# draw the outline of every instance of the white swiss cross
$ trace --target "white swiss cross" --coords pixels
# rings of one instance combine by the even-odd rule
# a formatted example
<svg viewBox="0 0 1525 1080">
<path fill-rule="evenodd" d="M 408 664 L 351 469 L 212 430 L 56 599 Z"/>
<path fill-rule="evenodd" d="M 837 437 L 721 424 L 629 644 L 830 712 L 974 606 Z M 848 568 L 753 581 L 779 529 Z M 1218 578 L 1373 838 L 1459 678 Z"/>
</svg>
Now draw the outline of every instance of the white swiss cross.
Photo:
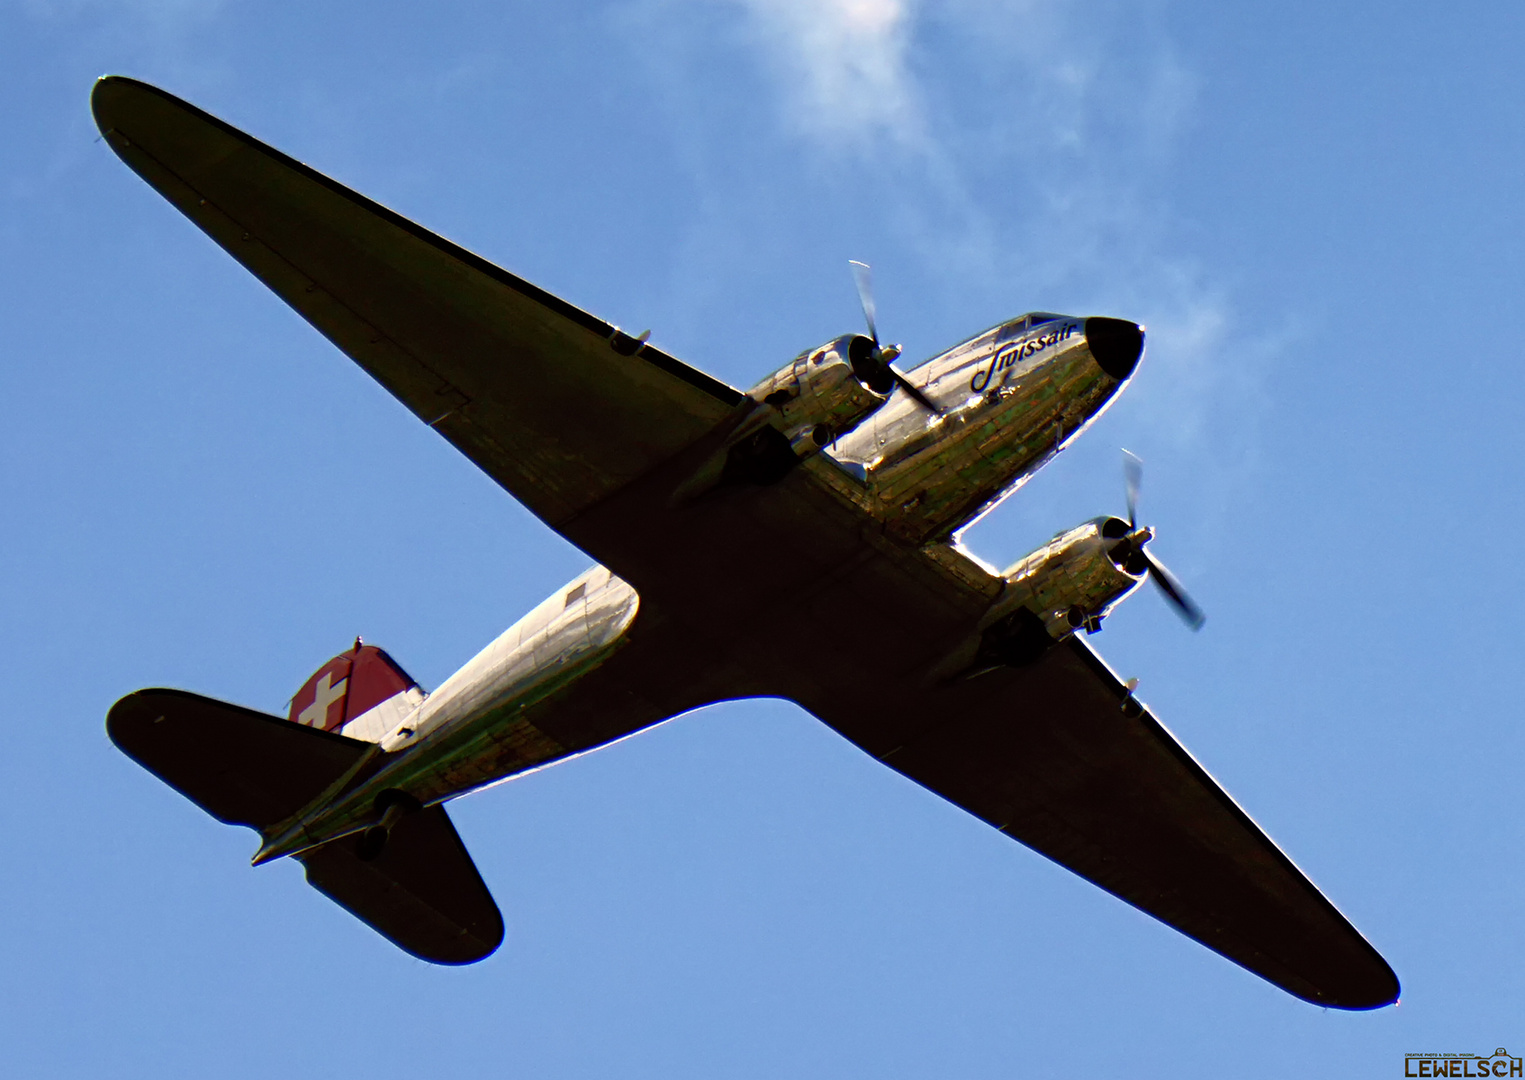
<svg viewBox="0 0 1525 1080">
<path fill-rule="evenodd" d="M 348 679 L 341 679 L 337 685 L 330 686 L 331 673 L 325 672 L 314 686 L 315 695 L 313 703 L 303 710 L 298 717 L 299 723 L 320 728 L 326 727 L 328 709 L 331 704 L 343 698 Z"/>
</svg>

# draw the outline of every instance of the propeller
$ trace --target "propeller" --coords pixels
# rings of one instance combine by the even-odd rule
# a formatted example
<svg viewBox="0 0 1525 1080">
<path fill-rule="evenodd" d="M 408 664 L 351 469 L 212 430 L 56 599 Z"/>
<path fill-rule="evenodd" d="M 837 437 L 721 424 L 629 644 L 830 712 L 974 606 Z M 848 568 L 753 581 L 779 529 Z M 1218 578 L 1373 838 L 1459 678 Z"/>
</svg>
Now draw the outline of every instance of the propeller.
<svg viewBox="0 0 1525 1080">
<path fill-rule="evenodd" d="M 1124 560 L 1125 567 L 1132 573 L 1146 572 L 1165 598 L 1193 631 L 1200 630 L 1205 621 L 1205 613 L 1189 596 L 1180 582 L 1168 568 L 1147 549 L 1147 544 L 1155 537 L 1152 529 L 1137 527 L 1137 502 L 1142 480 L 1142 460 L 1124 449 L 1124 472 L 1128 517 L 1128 532 L 1113 551 Z M 1117 547 L 1126 547 L 1120 553 Z"/>
<path fill-rule="evenodd" d="M 940 415 L 941 411 L 930 399 L 892 366 L 891 362 L 901 354 L 901 348 L 897 345 L 881 346 L 876 325 L 876 309 L 872 288 L 871 269 L 868 264 L 850 259 L 850 265 L 873 347 L 864 371 L 859 371 L 859 376 L 877 391 L 876 378 L 886 374 L 912 398 L 927 410 Z"/>
<path fill-rule="evenodd" d="M 1124 448 L 1124 472 L 1129 528 L 1131 533 L 1136 527 L 1136 510 L 1139 491 L 1141 486 L 1143 462 L 1139 457 Z"/>
</svg>

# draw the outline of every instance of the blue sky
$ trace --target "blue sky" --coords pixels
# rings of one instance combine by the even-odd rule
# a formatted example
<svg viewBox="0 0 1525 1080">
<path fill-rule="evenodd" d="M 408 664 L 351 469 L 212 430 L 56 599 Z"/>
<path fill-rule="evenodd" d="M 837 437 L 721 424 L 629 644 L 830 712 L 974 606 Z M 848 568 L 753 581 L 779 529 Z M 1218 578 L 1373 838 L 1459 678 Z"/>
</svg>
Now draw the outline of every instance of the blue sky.
<svg viewBox="0 0 1525 1080">
<path fill-rule="evenodd" d="M 0 841 L 0 1045 L 15 1075 L 206 1076 L 886 1077 L 1399 1075 L 1409 1051 L 1525 1052 L 1525 858 L 1519 641 L 1525 212 L 1525 11 L 1520 5 L 856 0 L 640 0 L 601 4 L 257 4 L 234 0 L 11 0 L 0 6 L 0 287 L 0 486 L 0 668 L 10 689 Z M 1391 962 L 1405 985 L 1402 1005 L 1373 1014 L 1328 1013 L 1293 999 L 1061 870 L 867 759 L 795 707 L 762 701 L 706 709 L 591 756 L 453 804 L 452 815 L 505 913 L 509 938 L 492 960 L 468 970 L 433 969 L 396 951 L 309 888 L 289 862 L 250 870 L 253 835 L 218 825 L 110 748 L 102 723 L 111 701 L 140 685 L 177 685 L 272 711 L 358 633 L 386 648 L 428 688 L 586 564 L 280 304 L 97 143 L 86 105 L 92 79 L 110 71 L 157 83 L 518 273 L 732 383 L 747 387 L 801 350 L 859 326 L 847 259 L 874 263 L 881 326 L 914 360 L 1029 308 L 1126 316 L 1149 326 L 1149 352 L 1132 387 L 1088 435 L 967 538 L 979 555 L 1005 566 L 1061 528 L 1121 507 L 1120 446 L 1147 460 L 1143 510 L 1163 555 L 1210 613 L 1194 636 L 1149 592 L 1128 601 L 1093 643 Z"/>
</svg>

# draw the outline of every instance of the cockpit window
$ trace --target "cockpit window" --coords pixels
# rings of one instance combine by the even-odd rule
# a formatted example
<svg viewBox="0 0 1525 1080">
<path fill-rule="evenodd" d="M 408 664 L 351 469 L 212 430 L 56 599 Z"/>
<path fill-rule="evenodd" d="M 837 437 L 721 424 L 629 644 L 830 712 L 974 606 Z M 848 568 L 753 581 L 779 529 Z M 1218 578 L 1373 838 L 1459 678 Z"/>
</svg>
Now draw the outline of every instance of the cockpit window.
<svg viewBox="0 0 1525 1080">
<path fill-rule="evenodd" d="M 992 343 L 998 346 L 1024 334 L 1032 327 L 1048 322 L 1065 319 L 1066 316 L 1044 312 L 1032 312 L 1012 321 L 1000 323 L 955 345 L 940 355 L 948 355 L 958 351 L 987 343 Z M 928 362 L 924 360 L 919 362 L 916 366 Z"/>
<path fill-rule="evenodd" d="M 1032 312 L 996 328 L 997 332 L 996 343 L 1000 344 L 1023 336 L 1031 329 L 1043 324 L 1065 318 L 1064 316 L 1043 312 Z"/>
</svg>

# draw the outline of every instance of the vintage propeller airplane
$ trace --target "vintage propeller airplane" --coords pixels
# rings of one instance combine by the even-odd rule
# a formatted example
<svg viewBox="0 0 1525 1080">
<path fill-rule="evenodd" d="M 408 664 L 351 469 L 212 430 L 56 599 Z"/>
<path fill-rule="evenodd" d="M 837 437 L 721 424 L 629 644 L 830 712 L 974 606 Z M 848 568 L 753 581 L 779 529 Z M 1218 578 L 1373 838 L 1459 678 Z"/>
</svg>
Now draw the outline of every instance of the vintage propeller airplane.
<svg viewBox="0 0 1525 1080">
<path fill-rule="evenodd" d="M 708 703 L 771 695 L 796 702 L 877 759 L 1071 870 L 1296 996 L 1324 1006 L 1367 1010 L 1396 1001 L 1400 984 L 1380 955 L 1214 781 L 1080 637 L 1150 576 L 1193 626 L 1203 616 L 1149 550 L 1153 532 L 1136 521 L 1138 462 L 1129 459 L 1127 519 L 1105 516 L 1071 529 L 998 574 L 960 548 L 959 531 L 1010 493 L 1081 432 L 1129 380 L 1143 352 L 1143 329 L 1122 319 L 1033 313 L 998 325 L 903 373 L 893 366 L 900 348 L 879 341 L 867 266 L 853 265 L 869 330 L 807 349 L 744 394 L 450 243 L 159 89 L 114 76 L 95 84 L 92 111 L 107 142 L 131 168 L 401 401 L 548 525 L 599 562 L 527 615 L 428 695 L 381 649 L 359 642 L 318 669 L 281 718 L 174 689 L 141 689 L 112 706 L 106 728 L 118 748 L 221 821 L 255 828 L 263 839 L 254 863 L 295 856 L 313 885 L 412 955 L 443 964 L 473 963 L 495 951 L 503 935 L 502 917 L 444 811 L 444 802 L 504 778 L 579 754 Z"/>
</svg>

